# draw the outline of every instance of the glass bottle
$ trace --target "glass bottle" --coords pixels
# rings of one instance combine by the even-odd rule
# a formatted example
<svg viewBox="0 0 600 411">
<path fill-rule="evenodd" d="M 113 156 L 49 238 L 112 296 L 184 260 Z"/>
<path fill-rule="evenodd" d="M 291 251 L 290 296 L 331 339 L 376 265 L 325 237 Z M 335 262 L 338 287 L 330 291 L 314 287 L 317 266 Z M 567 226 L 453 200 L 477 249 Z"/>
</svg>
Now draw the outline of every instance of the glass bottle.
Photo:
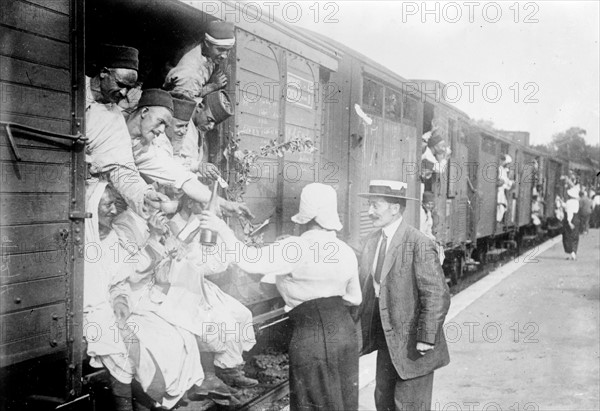
<svg viewBox="0 0 600 411">
<path fill-rule="evenodd" d="M 215 245 L 217 241 L 217 233 L 211 230 L 203 229 L 200 233 L 200 243 L 204 245 Z M 215 180 L 213 187 L 212 194 L 207 206 L 207 210 L 217 214 L 219 198 L 217 193 L 218 189 L 218 184 Z"/>
</svg>

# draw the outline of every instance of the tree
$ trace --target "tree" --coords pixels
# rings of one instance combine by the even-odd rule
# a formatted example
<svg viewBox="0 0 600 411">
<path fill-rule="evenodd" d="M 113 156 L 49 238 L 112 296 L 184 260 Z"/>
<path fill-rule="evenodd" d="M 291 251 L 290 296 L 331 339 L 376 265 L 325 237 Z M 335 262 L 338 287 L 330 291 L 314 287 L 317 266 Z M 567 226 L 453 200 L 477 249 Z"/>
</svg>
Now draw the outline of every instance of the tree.
<svg viewBox="0 0 600 411">
<path fill-rule="evenodd" d="M 588 159 L 588 156 L 592 147 L 587 145 L 583 136 L 586 135 L 586 130 L 579 127 L 571 127 L 565 131 L 555 134 L 552 138 L 552 142 L 549 144 L 552 151 L 569 159 L 570 160 L 584 162 Z"/>
<path fill-rule="evenodd" d="M 477 119 L 479 120 L 474 120 L 473 122 L 476 126 L 492 131 L 496 131 L 493 121 L 484 119 Z"/>
</svg>

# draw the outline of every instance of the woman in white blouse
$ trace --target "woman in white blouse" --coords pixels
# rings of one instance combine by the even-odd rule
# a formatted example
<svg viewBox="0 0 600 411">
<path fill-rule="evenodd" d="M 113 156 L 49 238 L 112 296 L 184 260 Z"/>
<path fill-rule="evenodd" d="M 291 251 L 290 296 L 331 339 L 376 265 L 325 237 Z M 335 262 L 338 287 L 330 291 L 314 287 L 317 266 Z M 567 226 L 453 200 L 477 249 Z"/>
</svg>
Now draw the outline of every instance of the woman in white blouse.
<svg viewBox="0 0 600 411">
<path fill-rule="evenodd" d="M 568 200 L 565 202 L 564 211 L 565 216 L 563 220 L 563 238 L 562 236 L 564 250 L 567 255 L 567 260 L 576 260 L 576 256 L 578 248 L 579 236 L 579 217 L 578 213 L 579 209 L 579 199 L 580 185 L 573 182 L 571 186 L 567 191 Z"/>
<path fill-rule="evenodd" d="M 291 218 L 296 223 L 305 225 L 306 231 L 300 236 L 292 236 L 263 248 L 248 247 L 239 241 L 226 223 L 208 211 L 203 212 L 200 219 L 202 228 L 217 231 L 221 239 L 219 246 L 227 248 L 228 252 L 220 251 L 246 272 L 263 274 L 276 277 L 276 285 L 286 304 L 292 326 L 292 336 L 289 347 L 290 369 L 290 410 L 356 410 L 358 406 L 358 343 L 355 325 L 347 306 L 358 306 L 362 299 L 358 276 L 358 266 L 355 254 L 347 244 L 337 238 L 336 232 L 342 228 L 337 211 L 337 196 L 332 187 L 318 183 L 311 183 L 302 190 L 299 212 Z"/>
</svg>

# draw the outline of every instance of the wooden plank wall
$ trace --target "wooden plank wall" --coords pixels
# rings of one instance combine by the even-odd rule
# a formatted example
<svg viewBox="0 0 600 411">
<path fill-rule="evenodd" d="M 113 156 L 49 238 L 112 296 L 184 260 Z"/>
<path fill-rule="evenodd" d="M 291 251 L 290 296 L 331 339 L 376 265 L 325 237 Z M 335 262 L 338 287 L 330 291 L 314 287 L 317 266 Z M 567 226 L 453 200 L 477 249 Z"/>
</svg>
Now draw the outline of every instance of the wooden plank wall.
<svg viewBox="0 0 600 411">
<path fill-rule="evenodd" d="M 0 43 L 0 120 L 11 121 L 53 131 L 67 133 L 71 133 L 71 103 L 69 26 L 70 28 L 69 0 L 36 1 L 14 0 L 4 0 L 2 6 L 3 10 L 0 14 L 0 25 L 3 34 Z"/>
<path fill-rule="evenodd" d="M 4 366 L 48 354 L 65 352 L 68 344 L 66 333 L 71 261 L 69 249 L 72 161 L 71 147 L 22 134 L 16 128 L 12 130 L 21 161 L 16 159 L 4 126 L 0 133 L 0 224 L 2 245 L 0 287 L 2 298 L 0 308 L 2 331 L 0 337 L 0 365 Z M 55 132 L 71 134 L 72 118 L 71 112 L 72 94 L 71 89 L 70 0 L 4 0 L 0 17 L 2 36 L 0 43 L 0 119 Z"/>
</svg>

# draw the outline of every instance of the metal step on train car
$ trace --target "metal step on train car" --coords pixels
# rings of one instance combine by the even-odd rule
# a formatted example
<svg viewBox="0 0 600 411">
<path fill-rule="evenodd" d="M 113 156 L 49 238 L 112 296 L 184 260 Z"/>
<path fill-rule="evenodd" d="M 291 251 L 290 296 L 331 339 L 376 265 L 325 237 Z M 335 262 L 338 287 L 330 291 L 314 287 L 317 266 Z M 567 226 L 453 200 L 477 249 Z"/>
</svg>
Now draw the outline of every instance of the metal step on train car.
<svg viewBox="0 0 600 411">
<path fill-rule="evenodd" d="M 2 244 L 0 332 L 1 409 L 88 408 L 94 406 L 85 388 L 85 347 L 82 337 L 83 239 L 85 160 L 85 68 L 99 43 L 123 44 L 140 49 L 140 80 L 145 87 L 160 87 L 169 68 L 199 40 L 209 20 L 226 18 L 236 23 L 236 44 L 224 68 L 235 114 L 208 137 L 211 159 L 231 180 L 237 173 L 223 153 L 232 141 L 239 141 L 239 148 L 260 153 L 262 146 L 284 144 L 292 139 L 311 140 L 318 150 L 314 152 L 285 152 L 280 156 L 258 156 L 243 198 L 256 215 L 257 224 L 270 221 L 261 231 L 264 242 L 274 241 L 280 234 L 297 234 L 289 218 L 297 209 L 301 187 L 315 180 L 336 187 L 344 240 L 358 247 L 361 238 L 372 229 L 365 204 L 356 195 L 367 190 L 369 179 L 391 179 L 407 181 L 411 197 L 420 198 L 423 188 L 434 192 L 440 220 L 439 240 L 448 251 L 447 275 L 457 281 L 468 262 L 485 259 L 519 241 L 530 225 L 531 197 L 534 187 L 546 200 L 545 217 L 552 218 L 551 203 L 562 188 L 559 177 L 567 171 L 563 161 L 547 157 L 501 134 L 476 127 L 467 115 L 441 99 L 429 98 L 409 84 L 415 84 L 350 48 L 319 35 L 283 24 L 277 19 L 265 20 L 239 2 L 186 2 L 174 0 L 9 0 L 2 2 L 0 55 L 2 59 L 0 74 L 2 97 L 0 139 L 1 180 L 0 223 Z M 283 336 L 269 332 L 286 321 L 282 301 L 275 289 L 261 286 L 257 278 L 246 274 L 225 272 L 217 283 L 252 310 L 259 335 L 259 349 L 282 345 Z M 421 136 L 436 126 L 452 150 L 449 169 L 421 188 Z M 502 223 L 495 220 L 498 157 L 505 152 L 515 159 L 512 175 L 516 183 L 511 192 L 509 208 Z M 409 202 L 404 218 L 416 227 L 419 223 L 420 202 Z M 452 163 L 461 170 L 459 178 L 452 172 Z M 233 220 L 232 226 L 241 233 L 243 229 Z"/>
</svg>

